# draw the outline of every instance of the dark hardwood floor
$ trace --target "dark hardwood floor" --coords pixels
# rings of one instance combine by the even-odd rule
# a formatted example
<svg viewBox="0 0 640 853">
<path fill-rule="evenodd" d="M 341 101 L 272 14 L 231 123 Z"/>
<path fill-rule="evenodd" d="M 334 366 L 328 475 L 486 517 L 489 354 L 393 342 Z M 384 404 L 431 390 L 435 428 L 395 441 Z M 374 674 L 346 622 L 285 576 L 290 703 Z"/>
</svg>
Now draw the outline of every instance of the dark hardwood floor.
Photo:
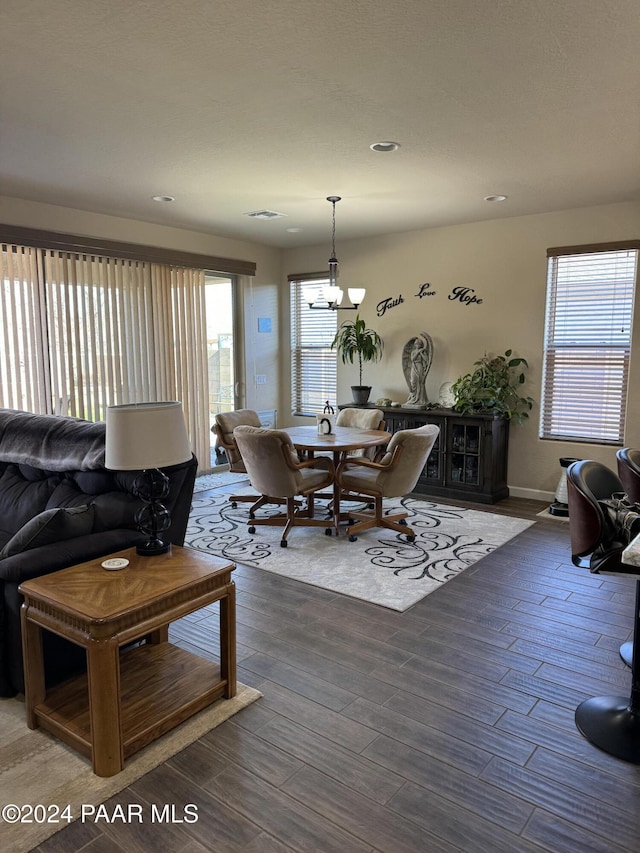
<svg viewBox="0 0 640 853">
<path fill-rule="evenodd" d="M 635 580 L 595 576 L 571 566 L 567 524 L 535 518 L 543 504 L 510 498 L 486 510 L 537 519 L 528 530 L 402 614 L 246 567 L 236 569 L 239 680 L 260 689 L 264 697 L 110 800 L 108 804 L 132 804 L 175 803 L 179 817 L 186 803 L 198 805 L 198 821 L 190 824 L 73 824 L 37 848 L 41 852 L 238 851 L 265 853 L 288 850 L 351 853 L 370 851 L 437 853 L 451 851 L 507 853 L 640 851 L 640 768 L 615 759 L 593 747 L 575 730 L 574 707 L 591 695 L 630 694 L 630 672 L 618 655 L 619 644 L 631 636 Z M 173 640 L 208 655 L 216 654 L 215 618 L 205 609 L 172 627 Z"/>
</svg>

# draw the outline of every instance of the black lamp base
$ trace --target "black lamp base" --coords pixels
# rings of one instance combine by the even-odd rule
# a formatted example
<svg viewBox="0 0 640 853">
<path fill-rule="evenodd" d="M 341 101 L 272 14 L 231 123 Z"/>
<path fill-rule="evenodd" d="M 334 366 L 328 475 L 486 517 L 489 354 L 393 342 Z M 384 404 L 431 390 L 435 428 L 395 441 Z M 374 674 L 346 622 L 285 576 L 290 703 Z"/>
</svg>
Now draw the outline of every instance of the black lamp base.
<svg viewBox="0 0 640 853">
<path fill-rule="evenodd" d="M 167 543 L 157 538 L 155 539 L 152 538 L 136 546 L 136 554 L 143 556 L 152 556 L 168 552 L 171 548 L 171 542 Z"/>
<path fill-rule="evenodd" d="M 610 755 L 631 763 L 640 764 L 640 715 L 631 711 L 629 699 L 617 696 L 604 696 L 589 699 L 581 703 L 576 710 L 575 715 L 576 726 L 587 740 Z"/>
<path fill-rule="evenodd" d="M 169 494 L 169 478 L 158 469 L 144 469 L 134 482 L 134 492 L 143 502 L 143 506 L 136 512 L 135 519 L 141 531 L 147 535 L 147 540 L 139 544 L 136 548 L 137 553 L 142 556 L 151 556 L 168 552 L 171 546 L 170 542 L 166 542 L 158 535 L 170 527 L 170 514 L 166 507 L 159 500 Z"/>
</svg>

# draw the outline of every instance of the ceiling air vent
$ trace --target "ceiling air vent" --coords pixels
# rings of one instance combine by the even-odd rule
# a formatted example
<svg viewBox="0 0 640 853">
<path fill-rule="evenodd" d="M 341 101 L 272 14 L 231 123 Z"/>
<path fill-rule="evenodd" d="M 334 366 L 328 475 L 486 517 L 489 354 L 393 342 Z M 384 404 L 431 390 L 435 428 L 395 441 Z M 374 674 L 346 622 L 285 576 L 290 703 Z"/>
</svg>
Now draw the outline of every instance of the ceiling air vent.
<svg viewBox="0 0 640 853">
<path fill-rule="evenodd" d="M 252 218 L 263 220 L 269 220 L 283 218 L 288 215 L 271 210 L 265 209 L 247 213 L 243 214 Z"/>
</svg>

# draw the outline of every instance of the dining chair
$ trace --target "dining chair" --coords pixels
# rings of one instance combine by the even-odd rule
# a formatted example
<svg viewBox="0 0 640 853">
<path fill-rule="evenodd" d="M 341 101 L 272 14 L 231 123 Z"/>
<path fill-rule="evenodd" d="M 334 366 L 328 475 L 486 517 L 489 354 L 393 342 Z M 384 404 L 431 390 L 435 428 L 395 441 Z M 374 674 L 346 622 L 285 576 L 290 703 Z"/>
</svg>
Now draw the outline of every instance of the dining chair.
<svg viewBox="0 0 640 853">
<path fill-rule="evenodd" d="M 336 426 L 341 426 L 372 430 L 385 430 L 384 413 L 379 409 L 363 409 L 352 407 L 347 407 L 340 410 L 336 419 Z M 352 457 L 360 457 L 364 456 L 373 459 L 381 448 L 377 447 L 372 448 L 363 448 L 347 451 L 345 455 Z"/>
<path fill-rule="evenodd" d="M 299 526 L 324 527 L 326 535 L 331 535 L 334 525 L 331 519 L 314 518 L 314 493 L 331 485 L 334 480 L 335 468 L 332 460 L 324 457 L 300 461 L 290 437 L 285 431 L 240 425 L 233 432 L 252 486 L 260 493 L 279 497 L 286 506 L 286 511 L 275 515 L 251 519 L 248 523 L 248 533 L 255 533 L 257 525 L 284 526 L 280 543 L 281 547 L 287 547 L 287 537 L 292 527 Z M 300 507 L 295 497 L 306 497 L 306 507 Z"/>
<path fill-rule="evenodd" d="M 359 533 L 374 527 L 385 527 L 406 535 L 409 542 L 415 541 L 414 531 L 407 525 L 406 518 L 408 513 L 403 511 L 385 515 L 383 511 L 383 499 L 407 495 L 412 492 L 424 468 L 428 457 L 439 434 L 439 426 L 428 424 L 418 428 L 398 431 L 392 436 L 384 456 L 378 461 L 362 458 L 347 457 L 340 462 L 336 472 L 336 478 L 341 492 L 345 497 L 362 496 L 373 500 L 373 509 L 349 512 L 355 523 L 350 523 L 346 531 L 350 541 L 355 541 Z"/>
<path fill-rule="evenodd" d="M 243 425 L 255 427 L 261 427 L 261 422 L 256 411 L 249 409 L 241 409 L 233 411 L 217 413 L 211 430 L 216 436 L 218 444 L 224 449 L 229 463 L 229 471 L 233 473 L 247 473 L 242 456 L 234 437 L 234 430 L 239 426 Z M 247 502 L 252 504 L 249 510 L 249 517 L 254 519 L 255 511 L 266 504 L 282 504 L 283 500 L 262 494 L 258 496 L 249 494 L 250 495 L 230 495 L 228 499 L 232 507 L 236 509 L 238 502 Z"/>
</svg>

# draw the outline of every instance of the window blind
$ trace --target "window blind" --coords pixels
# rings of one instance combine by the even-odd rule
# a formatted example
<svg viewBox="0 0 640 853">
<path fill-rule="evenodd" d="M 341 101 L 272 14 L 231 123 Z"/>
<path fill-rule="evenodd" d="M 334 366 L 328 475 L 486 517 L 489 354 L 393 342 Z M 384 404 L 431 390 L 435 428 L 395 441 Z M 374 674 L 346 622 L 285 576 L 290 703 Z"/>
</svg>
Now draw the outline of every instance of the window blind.
<svg viewBox="0 0 640 853">
<path fill-rule="evenodd" d="M 0 246 L 0 406 L 47 414 L 70 415 L 94 421 L 103 420 L 108 405 L 155 400 L 181 399 L 191 444 L 203 470 L 210 468 L 210 445 L 204 271 L 141 261 L 12 245 Z"/>
<path fill-rule="evenodd" d="M 637 265 L 637 249 L 626 248 L 612 251 L 589 251 L 554 255 L 549 252 L 540 438 L 619 445 L 623 443 L 632 329 L 633 304 Z"/>
<path fill-rule="evenodd" d="M 304 289 L 308 287 L 319 289 L 329 284 L 327 274 L 308 274 L 290 277 L 291 321 L 291 361 L 292 415 L 314 415 L 322 410 L 327 399 L 335 406 L 337 391 L 337 379 L 336 352 L 330 347 L 337 330 L 337 311 L 310 309 L 304 297 Z"/>
</svg>

